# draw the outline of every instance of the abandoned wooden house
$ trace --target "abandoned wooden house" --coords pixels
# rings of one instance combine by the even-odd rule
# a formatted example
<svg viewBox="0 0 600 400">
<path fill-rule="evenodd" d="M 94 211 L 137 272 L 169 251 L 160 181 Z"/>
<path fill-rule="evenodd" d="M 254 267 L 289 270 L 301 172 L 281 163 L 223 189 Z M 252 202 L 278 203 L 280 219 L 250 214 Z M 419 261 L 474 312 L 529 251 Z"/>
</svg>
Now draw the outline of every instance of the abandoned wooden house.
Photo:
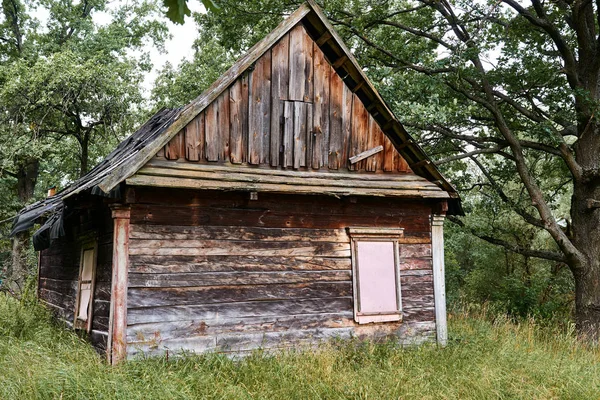
<svg viewBox="0 0 600 400">
<path fill-rule="evenodd" d="M 331 337 L 391 338 L 407 344 L 429 340 L 446 341 L 443 232 L 444 215 L 462 213 L 458 195 L 396 119 L 319 8 L 311 1 L 301 6 L 235 64 L 203 94 L 184 108 L 158 112 L 84 177 L 62 191 L 21 211 L 13 226 L 14 233 L 42 224 L 33 239 L 39 254 L 39 299 L 75 328 L 89 331 L 91 342 L 114 363 L 132 355 L 185 351 L 243 352 L 258 348 L 281 348 L 315 343 Z"/>
</svg>

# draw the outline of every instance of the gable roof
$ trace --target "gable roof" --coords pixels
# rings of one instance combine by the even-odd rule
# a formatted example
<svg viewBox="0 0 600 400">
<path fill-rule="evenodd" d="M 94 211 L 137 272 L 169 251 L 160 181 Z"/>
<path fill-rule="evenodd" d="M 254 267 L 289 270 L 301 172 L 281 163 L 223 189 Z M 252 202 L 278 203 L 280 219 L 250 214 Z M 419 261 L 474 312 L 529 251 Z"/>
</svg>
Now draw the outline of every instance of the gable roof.
<svg viewBox="0 0 600 400">
<path fill-rule="evenodd" d="M 164 146 L 188 124 L 211 104 L 225 90 L 298 23 L 302 22 L 309 34 L 347 86 L 358 97 L 400 154 L 408 163 L 413 172 L 436 185 L 448 194 L 450 198 L 448 212 L 452 214 L 462 214 L 459 195 L 454 188 L 442 175 L 434 164 L 396 118 L 316 3 L 312 0 L 303 4 L 262 40 L 255 45 L 203 93 L 183 108 L 172 110 L 161 110 L 132 135 L 124 141 L 97 166 L 87 174 L 53 197 L 43 200 L 23 209 L 14 221 L 12 234 L 30 228 L 39 217 L 55 210 L 61 209 L 64 200 L 79 193 L 84 192 L 113 197 L 117 194 L 120 183 L 131 177 L 145 165 Z"/>
</svg>

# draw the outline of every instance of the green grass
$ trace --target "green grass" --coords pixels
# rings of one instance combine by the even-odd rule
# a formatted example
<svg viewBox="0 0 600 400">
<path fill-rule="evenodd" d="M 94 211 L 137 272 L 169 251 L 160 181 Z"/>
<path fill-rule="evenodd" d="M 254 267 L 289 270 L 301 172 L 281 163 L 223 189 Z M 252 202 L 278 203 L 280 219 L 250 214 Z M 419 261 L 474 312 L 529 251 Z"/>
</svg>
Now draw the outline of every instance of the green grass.
<svg viewBox="0 0 600 400">
<path fill-rule="evenodd" d="M 577 342 L 570 329 L 541 327 L 533 321 L 515 324 L 503 318 L 492 319 L 481 315 L 452 314 L 449 319 L 450 344 L 442 350 L 430 345 L 405 350 L 392 344 L 345 342 L 324 344 L 318 350 L 269 356 L 258 352 L 237 362 L 220 355 L 131 361 L 115 368 L 106 365 L 90 346 L 74 334 L 53 324 L 47 312 L 39 307 L 22 304 L 4 295 L 0 295 L 0 398 L 5 399 L 154 399 L 238 399 L 257 398 L 280 399 L 481 399 L 502 398 L 545 399 L 559 398 L 576 399 L 600 399 L 600 350 Z"/>
</svg>

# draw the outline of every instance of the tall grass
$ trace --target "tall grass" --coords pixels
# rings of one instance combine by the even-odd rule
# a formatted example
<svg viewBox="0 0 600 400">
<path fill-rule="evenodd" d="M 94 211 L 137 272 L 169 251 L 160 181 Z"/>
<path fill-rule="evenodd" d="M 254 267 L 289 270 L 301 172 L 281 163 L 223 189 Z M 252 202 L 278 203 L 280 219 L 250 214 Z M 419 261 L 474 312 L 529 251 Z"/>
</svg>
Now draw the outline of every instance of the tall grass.
<svg viewBox="0 0 600 400">
<path fill-rule="evenodd" d="M 131 361 L 116 367 L 109 367 L 82 338 L 55 325 L 46 311 L 37 306 L 19 302 L 8 296 L 0 295 L 0 397 L 4 399 L 243 399 L 255 398 L 284 399 L 464 399 L 515 398 L 540 399 L 600 399 L 600 350 L 577 342 L 570 327 L 540 327 L 533 319 L 517 324 L 501 317 L 490 318 L 486 311 L 453 314 L 449 316 L 450 344 L 442 349 L 432 345 L 403 349 L 391 343 L 379 344 L 344 341 L 328 343 L 313 351 L 293 352 L 270 355 L 257 352 L 246 358 L 236 361 L 217 354 L 166 360 L 161 358 Z"/>
</svg>

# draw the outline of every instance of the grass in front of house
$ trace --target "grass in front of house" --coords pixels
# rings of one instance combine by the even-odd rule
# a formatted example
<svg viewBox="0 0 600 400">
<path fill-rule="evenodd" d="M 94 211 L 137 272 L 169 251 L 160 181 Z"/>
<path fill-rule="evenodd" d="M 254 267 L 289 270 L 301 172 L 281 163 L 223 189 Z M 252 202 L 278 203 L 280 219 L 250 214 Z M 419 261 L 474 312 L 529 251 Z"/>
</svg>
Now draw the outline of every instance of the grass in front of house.
<svg viewBox="0 0 600 400">
<path fill-rule="evenodd" d="M 480 314 L 455 313 L 449 316 L 450 344 L 442 349 L 432 345 L 404 349 L 392 344 L 377 344 L 346 341 L 328 343 L 313 351 L 268 355 L 258 352 L 237 361 L 216 354 L 165 359 L 157 358 L 127 362 L 117 367 L 109 367 L 86 342 L 73 333 L 54 324 L 45 309 L 32 304 L 23 304 L 6 295 L 0 295 L 0 399 L 240 399 L 256 398 L 281 399 L 475 399 L 506 398 L 549 399 L 555 398 L 584 399 L 600 398 L 600 351 L 577 341 L 570 329 L 541 327 L 532 321 L 515 324 L 504 318 L 491 319 Z"/>
</svg>

